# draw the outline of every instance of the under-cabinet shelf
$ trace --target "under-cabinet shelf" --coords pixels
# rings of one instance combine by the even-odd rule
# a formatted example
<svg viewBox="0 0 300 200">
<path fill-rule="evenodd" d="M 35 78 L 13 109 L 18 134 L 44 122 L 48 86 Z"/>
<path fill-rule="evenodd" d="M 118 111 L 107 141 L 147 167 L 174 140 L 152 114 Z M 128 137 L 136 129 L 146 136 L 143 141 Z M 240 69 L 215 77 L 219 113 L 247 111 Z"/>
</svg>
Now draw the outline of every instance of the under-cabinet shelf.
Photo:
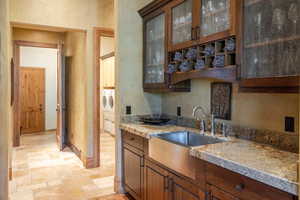
<svg viewBox="0 0 300 200">
<path fill-rule="evenodd" d="M 224 81 L 235 82 L 237 77 L 237 72 L 236 65 L 230 65 L 232 66 L 228 66 L 221 68 L 213 67 L 215 68 L 206 68 L 199 70 L 194 70 L 187 72 L 177 72 L 172 74 L 171 77 L 171 84 L 176 84 L 183 81 L 191 79 L 205 78 L 209 78 L 216 79 Z"/>
<path fill-rule="evenodd" d="M 204 44 L 198 45 L 193 47 L 172 52 L 169 52 L 168 61 L 169 64 L 167 72 L 170 73 L 170 84 L 177 84 L 183 81 L 200 78 L 208 78 L 221 80 L 233 82 L 236 81 L 236 77 L 237 72 L 236 67 L 236 45 L 234 36 L 233 37 L 223 39 Z"/>
</svg>

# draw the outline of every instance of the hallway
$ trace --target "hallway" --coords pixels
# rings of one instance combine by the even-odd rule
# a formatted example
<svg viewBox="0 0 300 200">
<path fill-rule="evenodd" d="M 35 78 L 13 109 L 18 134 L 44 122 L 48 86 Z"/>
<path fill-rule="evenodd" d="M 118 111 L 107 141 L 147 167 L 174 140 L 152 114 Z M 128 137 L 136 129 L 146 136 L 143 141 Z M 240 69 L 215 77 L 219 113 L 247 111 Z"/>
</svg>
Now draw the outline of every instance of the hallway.
<svg viewBox="0 0 300 200">
<path fill-rule="evenodd" d="M 44 133 L 37 135 L 23 135 L 21 138 L 21 146 L 17 148 L 13 149 L 13 179 L 10 183 L 10 190 L 11 200 L 54 200 L 65 199 L 63 200 L 104 199 L 118 200 L 125 199 L 122 195 L 113 195 L 114 165 L 114 139 L 110 136 L 105 134 L 101 135 L 101 167 L 94 169 L 86 169 L 82 166 L 81 162 L 77 156 L 67 148 L 63 152 L 59 152 L 56 143 L 55 132 L 50 133 Z"/>
</svg>

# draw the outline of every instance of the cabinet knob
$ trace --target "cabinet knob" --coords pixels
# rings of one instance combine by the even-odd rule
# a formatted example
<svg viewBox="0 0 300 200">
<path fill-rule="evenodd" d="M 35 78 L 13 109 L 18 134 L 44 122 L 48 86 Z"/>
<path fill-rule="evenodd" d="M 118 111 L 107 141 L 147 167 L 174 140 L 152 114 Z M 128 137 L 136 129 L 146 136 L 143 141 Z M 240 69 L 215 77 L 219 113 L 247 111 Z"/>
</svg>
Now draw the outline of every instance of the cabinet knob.
<svg viewBox="0 0 300 200">
<path fill-rule="evenodd" d="M 237 191 L 241 191 L 245 188 L 244 184 L 239 184 L 235 186 L 235 188 Z"/>
<path fill-rule="evenodd" d="M 136 139 L 133 137 L 130 138 L 131 142 L 132 141 Z"/>
</svg>

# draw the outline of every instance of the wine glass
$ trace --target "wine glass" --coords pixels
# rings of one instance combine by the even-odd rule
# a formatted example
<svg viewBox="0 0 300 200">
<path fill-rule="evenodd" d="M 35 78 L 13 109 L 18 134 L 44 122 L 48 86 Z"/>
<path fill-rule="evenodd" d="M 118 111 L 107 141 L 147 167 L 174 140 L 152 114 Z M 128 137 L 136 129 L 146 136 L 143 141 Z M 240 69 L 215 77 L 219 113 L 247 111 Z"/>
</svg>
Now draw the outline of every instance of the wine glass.
<svg viewBox="0 0 300 200">
<path fill-rule="evenodd" d="M 297 21 L 299 20 L 298 9 L 298 5 L 294 3 L 293 2 L 290 6 L 290 7 L 288 11 L 288 19 L 292 21 L 294 26 L 294 34 L 296 34 L 297 30 Z"/>
<path fill-rule="evenodd" d="M 275 25 L 279 32 L 281 32 L 283 28 L 285 21 L 285 12 L 282 10 L 278 8 L 274 9 L 273 13 L 272 24 Z"/>
</svg>

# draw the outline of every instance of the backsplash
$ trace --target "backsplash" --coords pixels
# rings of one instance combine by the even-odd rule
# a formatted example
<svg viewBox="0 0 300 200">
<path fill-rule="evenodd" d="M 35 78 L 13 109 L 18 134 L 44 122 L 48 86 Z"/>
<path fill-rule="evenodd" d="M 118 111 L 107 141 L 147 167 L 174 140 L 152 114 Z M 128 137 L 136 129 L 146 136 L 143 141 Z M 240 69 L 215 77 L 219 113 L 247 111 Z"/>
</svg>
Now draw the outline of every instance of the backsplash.
<svg viewBox="0 0 300 200">
<path fill-rule="evenodd" d="M 262 129 L 258 129 L 246 127 L 234 124 L 227 121 L 216 120 L 216 134 L 222 134 L 222 125 L 224 122 L 225 128 L 224 128 L 226 135 L 242 139 L 264 144 L 270 145 L 274 147 L 282 150 L 291 152 L 295 153 L 299 153 L 299 145 L 298 134 L 280 132 Z M 162 114 L 165 116 L 171 119 L 171 120 L 168 124 L 176 125 L 181 126 L 193 128 L 199 128 L 200 122 L 194 119 L 185 117 L 177 117 L 172 115 Z M 145 115 L 130 115 L 122 117 L 122 122 L 127 123 L 134 123 L 139 122 L 140 117 L 145 117 Z M 210 131 L 211 126 L 210 125 L 210 120 L 205 120 L 207 131 Z"/>
</svg>

